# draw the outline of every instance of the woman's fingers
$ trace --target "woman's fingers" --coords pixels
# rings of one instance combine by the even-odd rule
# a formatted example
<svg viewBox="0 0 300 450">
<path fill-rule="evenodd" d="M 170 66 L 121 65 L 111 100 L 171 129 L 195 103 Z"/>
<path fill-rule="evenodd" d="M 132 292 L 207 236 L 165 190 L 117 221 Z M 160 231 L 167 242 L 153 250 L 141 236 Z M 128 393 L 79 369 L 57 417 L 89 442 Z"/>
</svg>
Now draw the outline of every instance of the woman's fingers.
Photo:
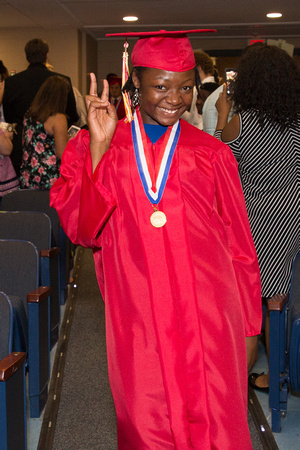
<svg viewBox="0 0 300 450">
<path fill-rule="evenodd" d="M 103 80 L 103 88 L 101 96 L 101 100 L 106 101 L 110 100 L 109 99 L 109 85 L 107 80 L 103 79 L 102 82 Z"/>
<path fill-rule="evenodd" d="M 90 73 L 90 89 L 89 94 L 92 96 L 97 96 L 97 84 L 96 77 L 94 73 Z"/>
<path fill-rule="evenodd" d="M 96 97 L 98 98 L 97 86 L 97 82 L 96 77 L 94 73 L 90 73 L 90 87 L 89 96 L 87 96 L 89 101 L 92 101 L 92 99 L 88 97 Z M 101 101 L 106 105 L 109 101 L 109 86 L 108 81 L 104 79 L 103 81 L 102 79 L 103 85 L 103 89 L 101 95 Z"/>
<path fill-rule="evenodd" d="M 92 106 L 93 109 L 106 109 L 110 104 L 107 100 L 106 102 L 101 99 L 100 98 L 90 94 L 85 97 L 87 109 L 89 110 Z"/>
<path fill-rule="evenodd" d="M 90 88 L 89 95 L 86 95 L 85 99 L 88 112 L 89 118 L 93 120 L 100 117 L 104 118 L 106 114 L 111 119 L 114 121 L 117 121 L 117 115 L 114 107 L 109 101 L 109 85 L 107 80 L 103 80 L 103 88 L 101 98 L 98 97 L 97 90 L 97 84 L 96 77 L 94 73 L 90 73 Z"/>
</svg>

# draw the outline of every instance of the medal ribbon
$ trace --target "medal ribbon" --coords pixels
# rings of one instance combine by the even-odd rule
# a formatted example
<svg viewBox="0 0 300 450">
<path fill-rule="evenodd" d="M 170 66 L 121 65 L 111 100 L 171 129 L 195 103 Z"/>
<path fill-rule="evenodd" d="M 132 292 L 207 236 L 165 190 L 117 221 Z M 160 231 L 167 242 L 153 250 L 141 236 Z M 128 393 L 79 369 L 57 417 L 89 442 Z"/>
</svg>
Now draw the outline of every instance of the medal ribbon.
<svg viewBox="0 0 300 450">
<path fill-rule="evenodd" d="M 131 125 L 135 156 L 140 177 L 146 194 L 151 203 L 155 205 L 159 203 L 162 197 L 168 177 L 173 157 L 180 133 L 180 124 L 178 120 L 171 128 L 170 126 L 165 134 L 162 146 L 162 150 L 156 159 L 154 167 L 151 154 L 151 145 L 149 145 L 139 110 L 136 108 L 134 115 L 134 119 Z"/>
</svg>

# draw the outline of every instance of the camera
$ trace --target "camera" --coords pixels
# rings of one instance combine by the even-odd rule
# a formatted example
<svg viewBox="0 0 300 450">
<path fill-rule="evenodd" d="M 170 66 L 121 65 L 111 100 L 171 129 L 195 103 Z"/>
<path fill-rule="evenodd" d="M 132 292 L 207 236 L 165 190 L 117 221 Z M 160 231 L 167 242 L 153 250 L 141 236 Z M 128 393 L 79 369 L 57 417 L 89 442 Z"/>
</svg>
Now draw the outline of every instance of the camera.
<svg viewBox="0 0 300 450">
<path fill-rule="evenodd" d="M 235 68 L 226 68 L 225 70 L 225 74 L 226 92 L 228 96 L 232 95 L 233 91 L 234 80 L 237 73 Z"/>
</svg>

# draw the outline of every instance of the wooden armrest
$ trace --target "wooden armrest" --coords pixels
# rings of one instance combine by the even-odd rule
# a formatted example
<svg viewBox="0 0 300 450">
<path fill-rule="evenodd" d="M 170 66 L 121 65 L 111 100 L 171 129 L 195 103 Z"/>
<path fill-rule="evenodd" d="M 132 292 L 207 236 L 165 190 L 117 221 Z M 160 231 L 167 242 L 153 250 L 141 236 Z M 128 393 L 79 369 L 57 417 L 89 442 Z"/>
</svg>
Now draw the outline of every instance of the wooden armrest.
<svg viewBox="0 0 300 450">
<path fill-rule="evenodd" d="M 288 294 L 277 294 L 267 300 L 268 310 L 269 311 L 282 311 L 284 306 L 288 301 Z"/>
<path fill-rule="evenodd" d="M 42 257 L 46 257 L 50 258 L 55 256 L 59 254 L 60 250 L 60 248 L 58 247 L 52 247 L 52 248 L 40 251 L 40 256 Z"/>
<path fill-rule="evenodd" d="M 43 286 L 27 294 L 27 302 L 30 303 L 38 303 L 46 299 L 47 299 L 50 294 L 51 290 L 51 287 Z"/>
<path fill-rule="evenodd" d="M 14 352 L 3 358 L 0 362 L 0 381 L 5 381 L 9 378 L 22 366 L 26 359 L 26 353 L 20 352 Z"/>
</svg>

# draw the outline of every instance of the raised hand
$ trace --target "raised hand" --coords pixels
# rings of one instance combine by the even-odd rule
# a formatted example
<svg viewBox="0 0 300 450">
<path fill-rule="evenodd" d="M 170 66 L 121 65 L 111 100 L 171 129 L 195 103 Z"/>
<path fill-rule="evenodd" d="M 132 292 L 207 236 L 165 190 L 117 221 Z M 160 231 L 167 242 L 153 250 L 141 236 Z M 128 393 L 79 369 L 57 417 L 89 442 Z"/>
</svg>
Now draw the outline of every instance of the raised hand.
<svg viewBox="0 0 300 450">
<path fill-rule="evenodd" d="M 97 83 L 95 74 L 91 73 L 90 76 L 91 81 L 89 94 L 85 98 L 88 114 L 87 116 L 90 135 L 90 146 L 94 170 L 95 168 L 102 157 L 105 151 L 107 151 L 115 131 L 118 119 L 115 108 L 109 101 L 109 86 L 107 80 L 103 80 L 103 90 L 100 98 L 98 97 L 97 90 Z"/>
<path fill-rule="evenodd" d="M 226 84 L 223 84 L 223 89 L 221 93 L 220 91 L 219 97 L 215 104 L 215 106 L 220 116 L 220 114 L 221 114 L 225 116 L 227 121 L 227 118 L 231 108 L 232 103 L 226 92 Z"/>
</svg>

